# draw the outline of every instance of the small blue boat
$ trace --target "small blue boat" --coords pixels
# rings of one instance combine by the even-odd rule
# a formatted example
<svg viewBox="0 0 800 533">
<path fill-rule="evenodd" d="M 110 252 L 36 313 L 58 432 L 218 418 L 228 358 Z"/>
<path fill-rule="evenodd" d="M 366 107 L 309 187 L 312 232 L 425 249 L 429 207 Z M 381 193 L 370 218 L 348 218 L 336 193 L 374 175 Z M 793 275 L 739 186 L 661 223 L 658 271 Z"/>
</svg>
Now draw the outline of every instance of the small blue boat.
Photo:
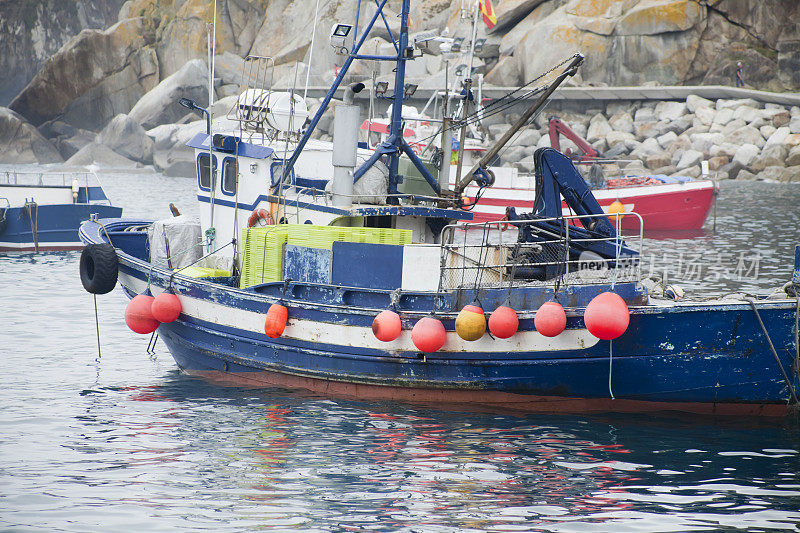
<svg viewBox="0 0 800 533">
<path fill-rule="evenodd" d="M 361 36 L 343 40 L 355 26 L 338 25 L 330 38 L 346 56 L 335 82 L 307 127 L 292 118 L 295 110 L 305 120 L 303 101 L 250 82 L 229 115 L 242 124 L 238 132 L 214 133 L 210 128 L 187 143 L 196 149 L 199 220 L 92 220 L 81 225 L 81 276 L 87 291 L 104 294 L 119 284 L 131 299 L 125 321 L 135 332 L 159 335 L 183 371 L 215 382 L 247 386 L 281 386 L 352 398 L 474 406 L 482 405 L 540 412 L 612 412 L 673 411 L 729 415 L 783 416 L 797 403 L 800 351 L 797 338 L 800 277 L 800 248 L 796 253 L 794 275 L 779 298 L 765 300 L 675 301 L 655 299 L 640 282 L 640 235 L 622 239 L 620 216 L 637 217 L 635 213 L 607 217 L 568 158 L 551 148 L 536 151 L 537 200 L 531 213 L 508 211 L 507 222 L 471 223 L 471 206 L 460 194 L 471 181 L 490 188 L 493 179 L 483 159 L 450 191 L 433 166 L 420 161 L 401 136 L 405 62 L 416 56 L 407 34 L 409 0 L 403 0 L 396 55 L 384 57 L 358 53 L 385 4 L 383 0 Z M 362 120 L 352 100 L 364 84 L 349 86 L 335 112 L 333 148 L 315 145 L 310 136 L 354 59 L 396 61 L 390 136 L 363 159 L 355 137 Z M 528 121 L 559 83 L 577 69 L 583 58 L 578 54 L 553 71 L 540 96 L 515 127 Z M 253 66 L 268 58 L 250 58 L 245 66 Z M 563 215 L 562 199 L 574 214 Z"/>
<path fill-rule="evenodd" d="M 39 172 L 14 170 L 0 171 L 0 252 L 17 251 L 36 251 L 77 250 L 83 248 L 83 244 L 78 237 L 78 229 L 81 223 L 93 217 L 104 218 L 121 216 L 122 208 L 112 206 L 94 172 L 80 170 L 48 171 Z"/>
</svg>

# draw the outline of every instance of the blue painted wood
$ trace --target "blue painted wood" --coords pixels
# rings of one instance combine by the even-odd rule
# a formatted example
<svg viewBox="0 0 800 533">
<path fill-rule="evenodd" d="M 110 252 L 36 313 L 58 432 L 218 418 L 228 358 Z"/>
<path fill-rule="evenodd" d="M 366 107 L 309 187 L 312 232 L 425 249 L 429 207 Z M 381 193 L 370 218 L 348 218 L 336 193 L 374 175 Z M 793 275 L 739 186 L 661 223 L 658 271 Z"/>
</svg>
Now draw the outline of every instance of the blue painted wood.
<svg viewBox="0 0 800 533">
<path fill-rule="evenodd" d="M 402 278 L 403 247 L 395 245 L 345 242 L 334 242 L 331 275 L 331 282 L 336 285 L 351 287 L 365 287 L 391 290 L 401 286 Z"/>
<path fill-rule="evenodd" d="M 306 247 L 286 244 L 284 250 L 284 268 L 283 279 L 289 279 L 296 282 L 303 282 L 325 284 L 330 283 L 331 261 L 331 250 Z"/>
<path fill-rule="evenodd" d="M 795 252 L 794 268 L 792 278 L 792 282 L 796 284 L 800 282 L 800 245 L 796 245 Z"/>
<path fill-rule="evenodd" d="M 238 145 L 238 155 L 242 157 L 247 157 L 255 159 L 265 159 L 271 156 L 273 152 L 272 148 L 253 144 L 246 142 L 240 142 Z M 186 146 L 201 150 L 209 150 L 210 146 L 210 136 L 205 133 L 198 133 L 186 143 Z M 214 152 L 223 153 L 230 153 L 225 150 L 214 149 Z"/>
<path fill-rule="evenodd" d="M 89 219 L 92 214 L 96 214 L 100 217 L 115 217 L 121 215 L 122 208 L 105 205 L 87 204 L 56 204 L 52 205 L 40 205 L 33 209 L 33 225 L 30 217 L 24 208 L 8 208 L 5 213 L 6 221 L 5 229 L 0 234 L 0 241 L 33 246 L 34 242 L 33 226 L 36 230 L 37 239 L 40 246 L 46 247 L 48 243 L 70 243 L 76 246 L 80 245 L 78 229 L 82 222 Z"/>
</svg>

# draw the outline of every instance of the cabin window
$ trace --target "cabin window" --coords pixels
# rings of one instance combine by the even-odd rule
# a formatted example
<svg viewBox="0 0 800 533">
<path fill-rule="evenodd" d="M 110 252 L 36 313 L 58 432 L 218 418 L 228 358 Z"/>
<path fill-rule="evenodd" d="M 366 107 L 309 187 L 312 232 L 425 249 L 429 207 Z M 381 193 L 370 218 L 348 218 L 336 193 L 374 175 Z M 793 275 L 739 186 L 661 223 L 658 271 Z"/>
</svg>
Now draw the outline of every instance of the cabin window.
<svg viewBox="0 0 800 533">
<path fill-rule="evenodd" d="M 271 187 L 277 187 L 285 168 L 285 162 L 282 160 L 277 160 L 272 163 L 270 168 L 271 180 Z M 288 186 L 295 183 L 295 175 L 294 168 L 292 167 L 287 181 L 284 182 L 284 186 Z"/>
<path fill-rule="evenodd" d="M 236 192 L 236 188 L 238 172 L 238 164 L 235 158 L 228 157 L 223 160 L 223 171 L 221 187 L 223 193 L 230 195 L 234 195 Z"/>
<path fill-rule="evenodd" d="M 198 156 L 197 161 L 198 170 L 199 188 L 205 190 L 211 190 L 211 183 L 212 175 L 216 177 L 217 165 L 217 160 L 215 156 L 211 156 L 207 153 L 203 153 Z"/>
</svg>

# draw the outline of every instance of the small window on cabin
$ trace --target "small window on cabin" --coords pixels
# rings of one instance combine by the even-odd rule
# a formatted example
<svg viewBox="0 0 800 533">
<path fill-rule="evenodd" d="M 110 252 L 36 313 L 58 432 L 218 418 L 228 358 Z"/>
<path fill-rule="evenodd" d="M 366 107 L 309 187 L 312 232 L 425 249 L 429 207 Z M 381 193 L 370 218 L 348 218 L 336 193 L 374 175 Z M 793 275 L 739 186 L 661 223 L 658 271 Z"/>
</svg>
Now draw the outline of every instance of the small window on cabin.
<svg viewBox="0 0 800 533">
<path fill-rule="evenodd" d="M 212 174 L 216 177 L 217 161 L 216 157 L 210 157 L 208 153 L 204 153 L 199 155 L 197 160 L 198 164 L 199 188 L 206 190 L 211 190 L 211 178 Z"/>
<path fill-rule="evenodd" d="M 236 194 L 236 187 L 238 171 L 238 165 L 236 159 L 232 158 L 226 158 L 223 163 L 222 191 L 227 194 L 232 195 Z"/>
</svg>

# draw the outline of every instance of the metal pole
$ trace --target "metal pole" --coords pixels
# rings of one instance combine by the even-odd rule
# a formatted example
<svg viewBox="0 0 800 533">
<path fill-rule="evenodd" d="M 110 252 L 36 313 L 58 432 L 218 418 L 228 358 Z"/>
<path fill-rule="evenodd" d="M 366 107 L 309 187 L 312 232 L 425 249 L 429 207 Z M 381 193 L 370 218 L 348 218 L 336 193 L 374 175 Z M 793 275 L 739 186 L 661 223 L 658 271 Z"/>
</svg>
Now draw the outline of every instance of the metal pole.
<svg viewBox="0 0 800 533">
<path fill-rule="evenodd" d="M 466 176 L 462 179 L 459 174 L 455 189 L 455 192 L 458 196 L 472 180 L 475 172 L 480 168 L 485 168 L 489 162 L 493 159 L 517 131 L 528 122 L 529 119 L 537 112 L 566 77 L 574 74 L 578 66 L 583 62 L 584 56 L 580 54 L 576 54 L 569 66 L 557 77 L 544 93 L 518 120 L 473 167 Z"/>
<path fill-rule="evenodd" d="M 462 171 L 464 146 L 466 138 L 466 120 L 468 111 L 467 107 L 472 81 L 469 77 L 464 80 L 464 86 L 465 94 L 462 107 L 462 115 L 461 119 L 462 121 L 458 151 L 457 169 L 456 178 L 456 184 L 460 183 Z"/>
</svg>

